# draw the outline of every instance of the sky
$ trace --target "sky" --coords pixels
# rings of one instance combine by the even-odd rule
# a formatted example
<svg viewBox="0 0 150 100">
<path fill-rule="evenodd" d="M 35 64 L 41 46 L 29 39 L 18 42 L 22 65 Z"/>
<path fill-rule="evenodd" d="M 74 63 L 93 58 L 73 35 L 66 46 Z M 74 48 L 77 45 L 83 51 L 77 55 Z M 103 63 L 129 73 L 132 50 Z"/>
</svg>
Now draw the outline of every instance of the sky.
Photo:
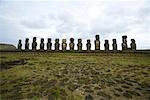
<svg viewBox="0 0 150 100">
<path fill-rule="evenodd" d="M 82 38 L 83 49 L 86 49 L 86 43 L 87 39 L 91 39 L 92 48 L 94 51 L 94 45 L 95 35 L 100 35 L 101 49 L 104 50 L 104 43 L 105 39 L 109 39 L 110 49 L 112 49 L 112 39 L 117 39 L 118 49 L 121 49 L 122 37 L 123 35 L 127 35 L 128 47 L 130 47 L 131 39 L 136 39 L 137 49 L 150 49 L 150 0 L 98 0 L 100 1 L 94 0 L 82 0 L 78 1 L 72 0 L 31 0 L 0 0 L 0 43 L 5 43 L 14 44 L 16 47 L 20 38 L 23 44 L 24 49 L 25 38 L 29 38 L 30 44 L 31 49 L 32 38 L 37 36 L 38 47 L 39 49 L 40 39 L 43 38 L 46 40 L 43 42 L 47 43 L 47 38 L 52 38 L 53 45 L 56 37 L 60 39 L 60 44 L 63 38 L 67 39 L 67 49 L 69 49 L 69 39 L 73 37 L 75 40 L 75 49 L 77 49 L 77 42 L 78 38 Z M 54 45 L 52 47 L 54 50 Z M 45 48 L 46 50 L 46 45 Z"/>
</svg>

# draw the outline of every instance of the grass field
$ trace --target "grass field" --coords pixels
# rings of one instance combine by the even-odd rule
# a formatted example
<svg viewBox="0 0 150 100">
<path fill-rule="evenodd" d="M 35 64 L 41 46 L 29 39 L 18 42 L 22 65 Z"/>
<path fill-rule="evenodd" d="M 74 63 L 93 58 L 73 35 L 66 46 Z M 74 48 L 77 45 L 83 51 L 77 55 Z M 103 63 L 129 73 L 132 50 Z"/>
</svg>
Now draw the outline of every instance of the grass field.
<svg viewBox="0 0 150 100">
<path fill-rule="evenodd" d="M 49 99 L 50 100 L 112 100 L 150 100 L 150 54 L 126 53 L 59 53 L 37 52 L 1 52 L 0 55 L 1 68 L 0 75 L 0 96 L 1 100 L 8 100 L 27 99 L 38 100 L 40 99 L 45 100 Z"/>
</svg>

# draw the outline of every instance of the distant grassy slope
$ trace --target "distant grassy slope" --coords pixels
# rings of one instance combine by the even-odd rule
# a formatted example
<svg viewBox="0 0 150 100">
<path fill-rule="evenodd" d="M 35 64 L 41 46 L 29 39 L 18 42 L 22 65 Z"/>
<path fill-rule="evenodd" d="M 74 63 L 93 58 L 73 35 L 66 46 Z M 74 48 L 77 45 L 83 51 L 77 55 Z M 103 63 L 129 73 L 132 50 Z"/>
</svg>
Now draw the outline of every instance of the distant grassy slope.
<svg viewBox="0 0 150 100">
<path fill-rule="evenodd" d="M 95 99 L 93 100 L 98 100 L 102 99 L 107 100 L 124 100 L 128 99 L 139 100 L 146 100 L 150 99 L 150 77 L 149 79 L 150 73 L 150 54 L 146 54 L 110 53 L 58 53 L 36 52 L 9 52 L 4 52 L 0 54 L 1 68 L 0 76 L 1 82 L 0 81 L 1 97 L 2 100 L 11 99 L 27 99 L 25 98 L 32 99 L 50 99 L 50 100 L 54 98 L 58 100 L 83 100 L 91 97 Z"/>
<path fill-rule="evenodd" d="M 15 50 L 16 48 L 14 45 L 10 44 L 0 44 L 0 51 L 3 50 Z"/>
</svg>

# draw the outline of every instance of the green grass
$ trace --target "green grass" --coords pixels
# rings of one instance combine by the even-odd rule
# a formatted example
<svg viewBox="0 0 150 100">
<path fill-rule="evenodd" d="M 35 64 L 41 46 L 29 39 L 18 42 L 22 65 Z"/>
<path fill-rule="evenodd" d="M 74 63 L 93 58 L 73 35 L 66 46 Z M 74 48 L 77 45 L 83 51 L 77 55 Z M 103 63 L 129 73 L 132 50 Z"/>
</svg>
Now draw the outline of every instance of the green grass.
<svg viewBox="0 0 150 100">
<path fill-rule="evenodd" d="M 92 96 L 96 100 L 104 99 L 108 100 L 111 99 L 115 100 L 129 99 L 146 100 L 150 99 L 150 77 L 149 79 L 150 73 L 150 54 L 114 53 L 60 53 L 38 52 L 1 52 L 0 55 L 1 68 L 0 75 L 0 90 L 1 90 L 0 94 L 2 100 L 6 100 L 11 99 L 11 100 L 24 99 L 31 99 L 36 100 L 40 99 L 59 100 L 84 100 L 88 95 Z"/>
</svg>

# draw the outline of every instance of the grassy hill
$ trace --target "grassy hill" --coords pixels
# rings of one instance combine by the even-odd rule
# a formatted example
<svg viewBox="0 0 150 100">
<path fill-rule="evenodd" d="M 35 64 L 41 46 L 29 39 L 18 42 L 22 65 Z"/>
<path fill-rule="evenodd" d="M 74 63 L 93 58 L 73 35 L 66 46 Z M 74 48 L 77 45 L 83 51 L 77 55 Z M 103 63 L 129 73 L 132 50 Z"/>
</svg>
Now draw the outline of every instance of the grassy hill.
<svg viewBox="0 0 150 100">
<path fill-rule="evenodd" d="M 4 52 L 0 54 L 1 68 L 0 75 L 1 83 L 0 81 L 1 96 L 0 94 L 2 100 L 6 100 L 9 99 L 13 100 L 22 99 L 34 99 L 36 100 L 41 99 L 48 100 L 46 99 L 53 100 L 102 100 L 100 99 L 107 100 L 126 100 L 130 99 L 135 100 L 146 100 L 150 99 L 150 77 L 149 79 L 150 73 L 150 54 L 128 53 L 61 53 L 39 52 Z"/>
<path fill-rule="evenodd" d="M 0 44 L 0 51 L 3 51 L 8 50 L 6 51 L 12 50 L 16 50 L 16 47 L 14 45 L 10 44 Z"/>
</svg>

